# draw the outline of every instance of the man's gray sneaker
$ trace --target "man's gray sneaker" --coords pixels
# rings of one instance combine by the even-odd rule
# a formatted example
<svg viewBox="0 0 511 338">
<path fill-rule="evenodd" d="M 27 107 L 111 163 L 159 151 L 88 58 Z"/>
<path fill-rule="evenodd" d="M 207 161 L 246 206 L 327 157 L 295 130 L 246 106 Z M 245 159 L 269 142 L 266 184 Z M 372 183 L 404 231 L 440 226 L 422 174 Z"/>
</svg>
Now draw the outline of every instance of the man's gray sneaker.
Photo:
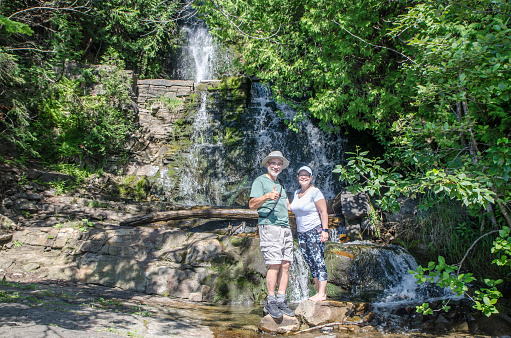
<svg viewBox="0 0 511 338">
<path fill-rule="evenodd" d="M 276 302 L 276 306 L 282 311 L 282 313 L 288 316 L 293 317 L 295 316 L 295 314 L 289 307 L 287 303 L 287 300 L 282 301 L 284 302 Z"/>
<path fill-rule="evenodd" d="M 263 314 L 268 314 L 273 318 L 279 318 L 283 317 L 283 313 L 282 312 L 277 305 L 276 301 L 268 301 L 265 306 L 263 310 Z"/>
</svg>

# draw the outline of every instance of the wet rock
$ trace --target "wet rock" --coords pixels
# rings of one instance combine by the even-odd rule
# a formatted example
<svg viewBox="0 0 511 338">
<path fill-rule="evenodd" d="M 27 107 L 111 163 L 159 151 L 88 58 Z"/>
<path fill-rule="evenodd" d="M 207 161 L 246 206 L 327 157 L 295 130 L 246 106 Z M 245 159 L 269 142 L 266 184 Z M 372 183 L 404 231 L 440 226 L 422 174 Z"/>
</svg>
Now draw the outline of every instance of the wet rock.
<svg viewBox="0 0 511 338">
<path fill-rule="evenodd" d="M 368 310 L 370 305 L 367 303 L 363 303 L 363 302 L 355 305 L 355 314 L 360 315 L 364 315 Z"/>
<path fill-rule="evenodd" d="M 465 320 L 464 322 L 457 324 L 452 328 L 452 331 L 457 332 L 465 333 L 469 333 L 469 326 L 467 322 Z"/>
<path fill-rule="evenodd" d="M 353 316 L 346 319 L 347 322 L 352 323 L 358 323 L 362 322 L 362 318 L 361 317 L 357 315 L 353 315 Z"/>
<path fill-rule="evenodd" d="M 407 308 L 399 308 L 393 312 L 397 315 L 402 317 L 407 316 L 409 315 L 409 311 L 408 313 Z"/>
<path fill-rule="evenodd" d="M 263 332 L 270 333 L 276 333 L 283 334 L 298 331 L 300 327 L 300 323 L 298 318 L 285 315 L 281 318 L 273 318 L 269 315 L 266 315 L 261 321 L 258 326 L 258 329 Z"/>
<path fill-rule="evenodd" d="M 354 312 L 354 304 L 346 302 L 330 301 L 316 302 L 308 300 L 303 300 L 295 311 L 296 316 L 302 319 L 306 323 L 311 326 L 317 326 L 329 323 L 342 322 Z"/>
<path fill-rule="evenodd" d="M 344 332 L 354 333 L 358 333 L 362 332 L 362 327 L 358 326 L 359 325 L 341 324 L 343 325 L 339 325 L 339 331 Z"/>
<path fill-rule="evenodd" d="M 374 314 L 370 312 L 371 313 L 369 313 L 362 319 L 362 323 L 368 323 L 374 320 L 375 319 L 375 315 Z"/>
<path fill-rule="evenodd" d="M 451 325 L 449 321 L 442 315 L 440 315 L 436 318 L 434 327 L 436 331 L 447 331 L 450 329 Z"/>
</svg>

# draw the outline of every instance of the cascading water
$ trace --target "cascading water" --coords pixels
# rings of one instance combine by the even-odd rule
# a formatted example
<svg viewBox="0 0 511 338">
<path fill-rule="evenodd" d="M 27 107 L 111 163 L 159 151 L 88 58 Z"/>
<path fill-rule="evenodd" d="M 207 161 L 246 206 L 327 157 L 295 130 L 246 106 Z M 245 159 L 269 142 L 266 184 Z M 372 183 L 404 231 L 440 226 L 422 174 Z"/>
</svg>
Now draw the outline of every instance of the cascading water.
<svg viewBox="0 0 511 338">
<path fill-rule="evenodd" d="M 200 102 L 192 127 L 191 144 L 187 152 L 182 153 L 183 162 L 174 175 L 179 175 L 177 190 L 163 195 L 172 196 L 169 200 L 187 205 L 232 205 L 241 191 L 248 191 L 253 180 L 264 171 L 259 162 L 271 151 L 280 149 L 292 164 L 279 176 L 290 196 L 298 188 L 295 172 L 301 165 L 309 165 L 314 170 L 315 176 L 313 183 L 321 189 L 327 199 L 333 198 L 342 185 L 332 174 L 333 167 L 342 162 L 344 150 L 347 140 L 338 135 L 325 133 L 309 120 L 300 121 L 298 133 L 289 130 L 277 112 L 283 112 L 286 119 L 292 119 L 295 113 L 284 104 L 276 104 L 268 87 L 253 81 L 250 92 L 250 101 L 245 113 L 241 115 L 242 121 L 237 124 L 236 131 L 240 133 L 242 142 L 234 148 L 223 143 L 228 136 L 221 134 L 222 128 L 232 121 L 224 121 L 222 109 L 207 90 L 199 91 Z M 189 63 L 193 70 L 195 83 L 206 80 L 215 74 L 214 66 L 218 55 L 215 44 L 205 27 L 198 25 L 193 28 L 184 28 L 188 37 L 188 54 L 195 61 Z"/>
<path fill-rule="evenodd" d="M 406 250 L 399 246 L 393 245 L 382 246 L 367 242 L 356 241 L 343 244 L 346 246 L 357 246 L 362 249 L 351 266 L 350 274 L 351 286 L 351 290 L 355 297 L 359 296 L 369 298 L 376 302 L 375 304 L 384 304 L 388 305 L 392 303 L 399 304 L 405 302 L 421 302 L 436 297 L 444 297 L 453 295 L 449 290 L 436 288 L 426 284 L 417 285 L 415 278 L 408 271 L 416 269 L 418 265 L 413 257 Z M 368 292 L 371 294 L 363 295 Z"/>
<path fill-rule="evenodd" d="M 179 187 L 179 201 L 184 204 L 191 205 L 206 204 L 220 204 L 219 192 L 224 182 L 221 177 L 222 157 L 217 155 L 223 153 L 223 146 L 219 139 L 215 142 L 213 132 L 216 126 L 207 109 L 208 92 L 203 90 L 200 94 L 200 104 L 193 125 L 193 129 L 191 137 L 192 145 L 189 153 L 184 162 Z M 215 55 L 215 45 L 205 26 L 197 25 L 193 29 L 188 27 L 182 29 L 187 32 L 188 40 L 188 48 L 193 59 L 195 72 L 194 81 L 198 83 L 211 78 Z M 217 175 L 204 175 L 204 168 L 213 166 L 215 170 L 209 170 Z"/>
<path fill-rule="evenodd" d="M 290 272 L 289 283 L 288 288 L 286 292 L 290 302 L 293 303 L 298 303 L 303 300 L 308 298 L 310 293 L 309 286 L 309 276 L 310 272 L 308 266 L 303 257 L 300 251 L 299 247 L 297 243 L 295 243 L 293 252 L 294 254 L 294 259 L 290 267 Z"/>
<path fill-rule="evenodd" d="M 411 307 L 427 302 L 450 299 L 460 299 L 448 288 L 441 288 L 429 283 L 425 283 L 418 285 L 416 280 L 412 274 L 408 273 L 409 270 L 416 270 L 417 264 L 414 258 L 403 248 L 395 245 L 380 246 L 373 243 L 356 241 L 343 244 L 344 248 L 357 247 L 358 252 L 349 271 L 349 282 L 351 286 L 350 299 L 372 303 L 374 314 L 379 318 L 381 330 L 402 330 L 404 325 L 402 316 L 396 313 L 396 309 Z"/>
<path fill-rule="evenodd" d="M 198 25 L 193 28 L 185 27 L 182 29 L 187 33 L 188 39 L 188 48 L 194 62 L 194 68 L 195 72 L 194 81 L 198 83 L 204 80 L 211 79 L 214 59 L 215 55 L 215 47 L 213 40 L 206 27 Z"/>
<path fill-rule="evenodd" d="M 331 173 L 335 166 L 343 162 L 343 154 L 348 140 L 335 134 L 327 134 L 313 124 L 311 120 L 306 119 L 299 123 L 299 131 L 295 132 L 287 128 L 282 119 L 276 112 L 279 111 L 284 114 L 284 118 L 291 120 L 296 113 L 284 104 L 276 104 L 272 98 L 269 87 L 256 82 L 252 84 L 251 97 L 251 113 L 255 115 L 254 135 L 257 148 L 253 163 L 256 172 L 261 173 L 265 170 L 260 167 L 261 160 L 273 150 L 280 150 L 290 161 L 290 165 L 279 177 L 282 181 L 290 197 L 299 186 L 296 179 L 296 172 L 301 166 L 306 165 L 310 166 L 314 174 L 313 184 L 321 190 L 327 199 L 333 199 L 340 189 L 341 185 L 338 179 Z"/>
</svg>

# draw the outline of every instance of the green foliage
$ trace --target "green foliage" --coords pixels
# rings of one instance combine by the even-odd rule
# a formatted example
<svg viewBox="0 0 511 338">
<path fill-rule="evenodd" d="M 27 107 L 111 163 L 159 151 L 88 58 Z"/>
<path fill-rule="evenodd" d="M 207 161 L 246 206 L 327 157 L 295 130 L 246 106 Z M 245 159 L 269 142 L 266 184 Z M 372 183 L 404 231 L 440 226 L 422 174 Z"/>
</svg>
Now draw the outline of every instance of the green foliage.
<svg viewBox="0 0 511 338">
<path fill-rule="evenodd" d="M 499 231 L 499 236 L 494 242 L 491 252 L 496 254 L 500 254 L 500 256 L 491 262 L 495 265 L 508 267 L 511 266 L 511 244 L 510 227 L 505 227 Z M 488 284 L 489 286 L 494 286 L 492 285 Z"/>
<path fill-rule="evenodd" d="M 58 224 L 57 222 L 57 224 L 53 226 L 53 228 L 58 229 L 65 227 L 65 225 L 64 225 L 59 222 Z"/>
<path fill-rule="evenodd" d="M 89 229 L 94 227 L 94 224 L 90 221 L 87 219 L 82 219 L 80 223 L 79 221 L 78 227 L 78 231 L 79 230 L 82 232 L 87 232 Z"/>
<path fill-rule="evenodd" d="M 411 250 L 417 249 L 417 244 L 420 244 L 423 251 L 422 259 L 436 259 L 437 254 L 446 257 L 450 263 L 460 262 L 473 241 L 474 241 L 480 236 L 480 225 L 477 218 L 471 217 L 466 208 L 457 201 L 449 200 L 445 200 L 435 204 L 427 209 L 427 213 L 422 213 L 417 218 L 413 224 L 408 224 L 401 229 L 402 234 L 401 238 L 405 243 L 412 243 L 410 249 Z M 473 270 L 478 277 L 484 274 L 499 274 L 492 267 L 486 255 L 471 255 L 466 258 L 465 265 L 469 270 Z M 479 242 L 478 249 L 482 252 L 489 252 L 492 246 L 492 241 L 485 237 Z"/>
<path fill-rule="evenodd" d="M 126 107 L 131 101 L 129 96 L 130 84 L 126 74 L 123 70 L 123 63 L 118 59 L 118 55 L 114 53 L 105 58 L 102 66 L 96 71 L 84 70 L 84 76 L 76 80 L 63 78 L 42 101 L 39 108 L 43 113 L 40 122 L 40 129 L 53 126 L 58 133 L 42 135 L 38 138 L 40 147 L 39 154 L 44 149 L 53 149 L 53 153 L 46 151 L 46 156 L 51 159 L 57 159 L 74 162 L 85 156 L 94 158 L 98 160 L 108 153 L 120 151 L 126 137 L 133 129 L 132 117 Z M 88 76 L 92 83 L 82 82 Z"/>
<path fill-rule="evenodd" d="M 482 287 L 474 291 L 473 295 L 468 294 L 468 284 L 476 280 L 472 273 L 460 274 L 460 270 L 461 266 L 450 265 L 446 264 L 444 257 L 438 256 L 438 264 L 434 262 L 429 263 L 427 268 L 419 266 L 416 271 L 410 270 L 409 273 L 413 274 L 419 283 L 430 282 L 442 287 L 448 287 L 459 296 L 466 295 L 474 301 L 473 307 L 488 316 L 494 313 L 499 313 L 495 305 L 502 294 L 496 286 L 504 281 L 501 279 L 495 280 L 487 278 L 483 278 L 484 282 L 489 288 Z M 491 252 L 501 254 L 497 259 L 493 260 L 492 264 L 503 265 L 511 265 L 508 258 L 511 254 L 511 247 L 510 243 L 511 239 L 509 227 L 504 227 L 499 233 L 499 237 L 494 240 Z M 431 310 L 427 304 L 423 304 L 417 307 L 417 311 L 426 314 L 431 313 Z"/>
<path fill-rule="evenodd" d="M 0 29 L 5 31 L 6 33 L 11 34 L 20 34 L 31 35 L 34 33 L 32 29 L 26 24 L 10 20 L 10 19 L 2 15 L 0 15 Z"/>
<path fill-rule="evenodd" d="M 253 74 L 270 83 L 275 97 L 300 110 L 296 120 L 308 114 L 318 119 L 325 128 L 342 125 L 350 125 L 357 129 L 375 129 L 382 133 L 390 126 L 392 115 L 403 108 L 407 95 L 401 95 L 403 88 L 403 75 L 396 70 L 403 56 L 388 49 L 393 48 L 394 42 L 386 36 L 386 29 L 391 28 L 391 19 L 404 10 L 405 5 L 398 2 L 376 2 L 367 0 L 347 1 L 304 0 L 250 1 L 221 0 L 213 2 L 205 2 L 200 8 L 212 32 L 224 42 L 236 46 L 243 69 L 249 74 Z M 385 47 L 377 47 L 361 40 L 372 41 Z"/>
<path fill-rule="evenodd" d="M 146 200 L 152 188 L 151 183 L 144 177 L 139 179 L 137 176 L 132 175 L 128 175 L 123 178 L 123 182 L 119 183 L 119 189 L 121 197 L 126 198 L 133 198 L 136 200 Z"/>
<path fill-rule="evenodd" d="M 152 110 L 153 105 L 158 102 L 163 104 L 170 112 L 177 112 L 178 107 L 184 102 L 180 99 L 176 97 L 168 97 L 162 96 L 157 98 L 153 101 L 149 101 L 151 102 L 151 107 L 148 108 Z"/>
<path fill-rule="evenodd" d="M 40 157 L 47 162 L 79 163 L 96 162 L 106 154 L 121 151 L 123 139 L 133 130 L 132 117 L 128 112 L 131 90 L 127 75 L 120 70 L 126 66 L 137 72 L 139 76 L 155 76 L 162 67 L 161 59 L 171 51 L 178 32 L 175 23 L 185 5 L 178 1 L 164 2 L 149 0 L 111 1 L 63 1 L 46 2 L 40 7 L 37 2 L 4 2 L 0 8 L 0 129 L 0 142 L 12 144 L 25 156 Z M 101 59 L 104 66 L 93 70 L 87 63 L 97 64 Z M 74 69 L 83 69 L 82 74 L 69 74 Z"/>
</svg>

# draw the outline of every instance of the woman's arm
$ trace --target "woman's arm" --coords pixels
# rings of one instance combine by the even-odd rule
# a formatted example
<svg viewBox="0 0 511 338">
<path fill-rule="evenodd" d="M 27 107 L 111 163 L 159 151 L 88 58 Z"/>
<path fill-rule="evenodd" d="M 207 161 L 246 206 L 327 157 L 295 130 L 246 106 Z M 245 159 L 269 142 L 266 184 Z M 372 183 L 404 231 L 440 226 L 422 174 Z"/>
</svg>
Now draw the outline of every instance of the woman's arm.
<svg viewBox="0 0 511 338">
<path fill-rule="evenodd" d="M 324 198 L 315 202 L 315 205 L 319 213 L 323 229 L 328 229 L 328 215 L 326 201 Z M 322 231 L 321 236 L 321 242 L 325 242 L 328 240 L 329 234 L 327 231 Z"/>
</svg>

